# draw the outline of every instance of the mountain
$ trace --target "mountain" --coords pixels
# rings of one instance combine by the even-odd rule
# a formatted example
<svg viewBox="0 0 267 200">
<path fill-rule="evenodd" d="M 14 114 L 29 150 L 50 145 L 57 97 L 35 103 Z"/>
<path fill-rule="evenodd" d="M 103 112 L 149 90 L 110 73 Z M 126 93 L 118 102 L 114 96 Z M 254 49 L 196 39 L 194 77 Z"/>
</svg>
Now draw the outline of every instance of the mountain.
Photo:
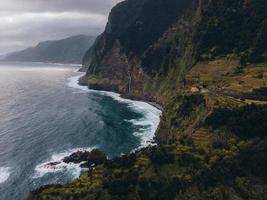
<svg viewBox="0 0 267 200">
<path fill-rule="evenodd" d="M 256 1 L 239 1 L 231 2 L 223 0 L 217 2 L 211 1 L 179 0 L 157 1 L 141 0 L 133 1 L 129 0 L 118 4 L 111 12 L 105 32 L 100 36 L 93 48 L 94 50 L 92 63 L 89 67 L 88 75 L 98 75 L 104 78 L 108 78 L 115 81 L 120 80 L 120 92 L 128 92 L 128 81 L 132 79 L 132 89 L 131 93 L 139 93 L 137 85 L 143 86 L 143 84 L 133 84 L 136 82 L 144 82 L 147 74 L 150 77 L 159 76 L 165 78 L 174 68 L 177 73 L 170 73 L 177 78 L 183 79 L 183 74 L 191 68 L 196 62 L 215 59 L 217 57 L 227 55 L 234 53 L 239 56 L 246 62 L 262 62 L 266 60 L 266 23 L 265 4 L 262 0 Z M 141 91 L 146 94 L 150 92 Z"/>
<path fill-rule="evenodd" d="M 257 88 L 264 87 L 266 83 L 266 69 L 267 25 L 265 8 L 267 4 L 264 0 L 244 0 L 232 1 L 222 0 L 218 1 L 198 0 L 170 0 L 166 1 L 160 0 L 155 1 L 151 0 L 130 0 L 120 3 L 112 9 L 105 32 L 99 37 L 93 47 L 92 60 L 86 76 L 81 79 L 81 83 L 88 85 L 92 88 L 112 90 L 137 98 L 142 97 L 147 100 L 155 101 L 166 106 L 173 103 L 174 96 L 188 92 L 190 87 L 204 85 L 209 88 L 215 93 L 222 93 L 240 96 Z M 171 136 L 167 136 L 160 130 L 157 134 L 171 141 L 180 135 L 176 132 L 183 132 L 193 125 L 180 123 L 179 116 L 174 116 L 173 110 L 165 108 L 164 116 L 166 124 L 161 123 L 160 127 L 166 128 Z M 161 138 L 161 142 L 168 143 Z M 258 74 L 261 79 L 257 79 Z M 195 122 L 194 126 L 199 124 Z"/>
<path fill-rule="evenodd" d="M 56 40 L 41 42 L 35 47 L 28 48 L 24 50 L 8 54 L 3 60 L 10 61 L 19 61 L 38 62 L 42 62 L 65 63 L 82 63 L 82 57 L 89 47 L 91 47 L 95 40 L 95 37 L 83 35 L 75 36 L 60 40 Z"/>
<path fill-rule="evenodd" d="M 154 102 L 162 105 L 164 109 L 155 138 L 157 146 L 145 148 L 134 153 L 110 160 L 91 169 L 89 173 L 66 185 L 55 185 L 45 186 L 29 194 L 28 199 L 126 199 L 154 200 L 159 199 L 178 199 L 185 200 L 222 199 L 266 199 L 267 165 L 267 68 L 267 2 L 262 0 L 127 0 L 118 4 L 112 9 L 104 33 L 99 36 L 93 46 L 85 55 L 83 65 L 89 68 L 86 75 L 80 79 L 80 83 L 94 89 L 114 91 L 121 93 L 123 97 Z M 91 62 L 86 61 L 90 56 Z"/>
</svg>

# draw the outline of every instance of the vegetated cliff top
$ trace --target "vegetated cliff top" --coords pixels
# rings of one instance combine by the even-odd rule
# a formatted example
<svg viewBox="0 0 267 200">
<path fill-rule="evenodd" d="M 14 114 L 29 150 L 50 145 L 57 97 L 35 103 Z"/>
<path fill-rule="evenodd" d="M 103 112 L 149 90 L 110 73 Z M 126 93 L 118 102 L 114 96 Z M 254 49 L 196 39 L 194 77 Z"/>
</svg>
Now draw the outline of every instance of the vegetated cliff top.
<svg viewBox="0 0 267 200">
<path fill-rule="evenodd" d="M 95 40 L 95 37 L 92 36 L 80 35 L 75 36 L 59 40 L 55 40 L 40 42 L 37 46 L 28 48 L 24 50 L 8 54 L 4 59 L 8 61 L 18 61 L 39 62 L 43 62 L 66 63 L 82 63 L 82 58 L 87 49 L 90 48 Z"/>
<path fill-rule="evenodd" d="M 224 0 L 178 0 L 159 0 L 155 1 L 149 0 L 129 0 L 120 3 L 112 9 L 105 32 L 98 39 L 93 48 L 93 54 L 96 55 L 93 60 L 90 68 L 101 68 L 101 61 L 113 47 L 119 44 L 121 51 L 126 53 L 128 60 L 136 56 L 141 60 L 142 68 L 149 74 L 166 73 L 171 67 L 175 67 L 175 61 L 184 55 L 186 49 L 190 45 L 192 49 L 192 59 L 203 59 L 210 58 L 231 53 L 239 53 L 244 52 L 244 60 L 251 62 L 261 62 L 266 60 L 266 53 L 267 15 L 265 11 L 267 7 L 265 0 L 238 0 L 234 1 Z"/>
</svg>

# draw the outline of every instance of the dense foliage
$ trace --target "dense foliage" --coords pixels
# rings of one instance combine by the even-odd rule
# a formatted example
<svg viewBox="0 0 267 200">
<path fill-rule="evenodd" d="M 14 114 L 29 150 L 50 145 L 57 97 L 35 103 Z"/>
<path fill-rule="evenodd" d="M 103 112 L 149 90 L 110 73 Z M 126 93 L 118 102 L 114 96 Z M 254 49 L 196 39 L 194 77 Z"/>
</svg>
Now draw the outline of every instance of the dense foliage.
<svg viewBox="0 0 267 200">
<path fill-rule="evenodd" d="M 229 95 L 242 91 L 244 82 L 248 80 L 252 89 L 263 87 L 266 73 L 266 4 L 265 0 L 130 0 L 118 4 L 112 11 L 105 31 L 97 40 L 92 50 L 93 60 L 84 79 L 84 84 L 101 86 L 101 89 L 109 89 L 115 84 L 116 88 L 126 87 L 128 91 L 138 90 L 138 95 L 142 97 L 147 95 L 164 106 L 164 110 L 156 136 L 159 146 L 150 147 L 143 149 L 138 152 L 108 161 L 104 165 L 100 165 L 93 169 L 73 182 L 62 186 L 46 186 L 30 194 L 29 199 L 52 199 L 143 200 L 171 199 L 182 200 L 248 200 L 252 199 L 262 200 L 267 199 L 267 134 L 267 109 L 266 102 L 252 102 L 257 104 L 248 105 L 246 99 L 240 100 Z M 191 80 L 187 79 L 188 71 L 200 64 L 201 68 Z M 260 61 L 262 66 L 255 71 L 255 67 L 247 64 Z M 228 95 L 224 95 L 225 86 L 231 86 L 232 90 Z M 201 89 L 194 94 L 190 89 L 197 86 Z M 225 81 L 213 81 L 216 76 Z M 231 79 L 237 79 L 241 77 L 246 78 L 236 82 Z M 251 66 L 249 70 L 244 70 L 245 66 Z M 213 87 L 221 91 L 213 92 Z M 231 62 L 233 56 L 237 62 Z M 227 70 L 218 70 L 221 66 Z M 198 79 L 203 75 L 202 83 Z M 206 82 L 209 83 L 210 88 L 206 87 Z M 213 61 L 209 66 L 207 61 Z"/>
<path fill-rule="evenodd" d="M 161 74 L 165 75 L 171 68 L 179 66 L 181 71 L 183 67 L 179 61 L 183 56 L 186 62 L 187 51 L 191 51 L 190 59 L 195 61 L 210 59 L 220 56 L 232 53 L 242 54 L 241 62 L 244 64 L 248 62 L 262 62 L 267 60 L 266 54 L 267 40 L 267 13 L 266 15 L 267 3 L 263 0 L 250 0 L 252 1 L 238 0 L 234 1 L 228 0 L 206 0 L 199 4 L 198 7 L 193 8 L 197 14 L 197 8 L 201 10 L 201 14 L 189 16 L 185 15 L 184 19 L 179 22 L 177 27 L 175 33 L 165 39 L 164 42 L 160 42 L 147 50 L 142 59 L 142 64 L 148 74 Z M 187 67 L 188 69 L 193 62 L 188 61 Z"/>
<path fill-rule="evenodd" d="M 83 191 L 84 184 L 88 184 L 88 187 L 95 182 L 94 175 L 88 173 L 89 181 L 78 185 L 55 186 L 41 189 L 36 193 L 32 193 L 29 199 L 78 199 L 121 200 L 125 199 L 134 200 L 154 200 L 171 199 L 198 200 L 208 199 L 212 200 L 243 199 L 252 199 L 263 200 L 267 198 L 266 172 L 267 164 L 266 156 L 267 150 L 267 139 L 261 140 L 256 138 L 250 141 L 230 139 L 227 148 L 217 148 L 215 149 L 197 146 L 188 140 L 183 140 L 173 145 L 146 148 L 136 153 L 109 161 L 104 166 L 100 166 L 102 172 L 101 185 L 96 189 L 92 191 L 91 190 Z"/>
<path fill-rule="evenodd" d="M 109 20 L 108 28 L 106 33 L 107 47 L 112 46 L 116 40 L 119 40 L 122 45 L 124 49 L 128 54 L 141 55 L 151 44 L 155 43 L 158 39 L 166 30 L 170 25 L 174 23 L 187 7 L 191 4 L 192 0 L 167 0 L 129 0 L 121 3 L 112 9 Z"/>
<path fill-rule="evenodd" d="M 252 0 L 248 1 L 240 0 L 233 1 L 229 0 L 213 0 L 206 4 L 205 3 L 203 10 L 203 21 L 206 23 L 202 23 L 199 28 L 199 35 L 197 35 L 195 39 L 200 41 L 198 48 L 199 54 L 210 54 L 210 56 L 216 56 L 233 52 L 242 52 L 247 51 L 249 54 L 249 61 L 259 62 L 265 60 L 263 53 L 265 53 L 267 44 L 266 38 L 267 30 L 267 15 L 266 11 L 267 7 L 267 2 L 263 0 Z"/>
<path fill-rule="evenodd" d="M 233 109 L 221 108 L 217 108 L 213 113 L 207 120 L 207 124 L 211 125 L 216 129 L 221 128 L 225 128 L 230 132 L 234 133 L 239 136 L 245 138 L 249 138 L 257 136 L 266 136 L 267 132 L 267 105 L 257 105 L 253 104 L 251 105 L 247 105 L 239 108 Z"/>
<path fill-rule="evenodd" d="M 242 55 L 241 63 L 254 62 L 261 62 L 266 61 L 266 53 L 267 39 L 266 41 L 267 27 L 266 15 L 267 3 L 263 0 L 206 0 L 202 1 L 192 0 L 156 0 L 129 0 L 120 3 L 112 9 L 106 29 L 97 43 L 95 44 L 96 60 L 100 61 L 103 56 L 113 47 L 118 43 L 121 45 L 122 51 L 126 52 L 129 59 L 135 56 L 139 57 L 145 72 L 152 75 L 161 74 L 166 75 L 171 68 L 179 66 L 180 70 L 184 70 L 182 65 L 185 64 L 185 68 L 190 68 L 194 60 L 204 60 L 231 53 L 236 53 Z M 164 36 L 163 33 L 169 33 Z M 183 60 L 181 64 L 181 57 Z"/>
</svg>

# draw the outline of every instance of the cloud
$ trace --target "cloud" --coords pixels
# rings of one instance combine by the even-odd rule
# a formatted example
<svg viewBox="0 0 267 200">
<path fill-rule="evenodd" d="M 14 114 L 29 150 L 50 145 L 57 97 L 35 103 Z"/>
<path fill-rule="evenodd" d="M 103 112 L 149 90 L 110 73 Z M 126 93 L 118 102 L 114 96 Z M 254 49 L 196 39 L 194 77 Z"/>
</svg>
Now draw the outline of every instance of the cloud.
<svg viewBox="0 0 267 200">
<path fill-rule="evenodd" d="M 0 54 L 24 48 L 35 45 L 41 41 L 55 39 L 60 39 L 66 37 L 80 34 L 93 35 L 99 35 L 104 29 L 109 11 L 114 5 L 121 0 L 1 0 L 0 15 L 1 26 L 0 27 Z"/>
<path fill-rule="evenodd" d="M 0 11 L 15 11 L 17 12 L 22 11 L 33 12 L 31 11 L 40 12 L 48 12 L 46 11 L 60 12 L 75 11 L 89 13 L 95 13 L 108 14 L 108 13 L 112 6 L 119 2 L 121 0 L 1 0 L 1 4 Z"/>
</svg>

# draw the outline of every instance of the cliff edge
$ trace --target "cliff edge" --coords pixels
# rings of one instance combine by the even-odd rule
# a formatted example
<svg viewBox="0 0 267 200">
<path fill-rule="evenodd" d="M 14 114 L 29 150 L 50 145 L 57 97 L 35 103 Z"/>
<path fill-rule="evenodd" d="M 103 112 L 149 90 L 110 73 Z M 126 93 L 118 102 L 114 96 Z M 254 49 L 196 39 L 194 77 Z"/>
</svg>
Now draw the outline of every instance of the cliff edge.
<svg viewBox="0 0 267 200">
<path fill-rule="evenodd" d="M 144 148 L 132 154 L 109 160 L 105 163 L 92 168 L 78 179 L 65 185 L 45 186 L 29 194 L 27 199 L 89 199 L 106 200 L 110 199 L 153 200 L 161 199 L 201 200 L 205 199 L 220 200 L 267 199 L 267 181 L 267 139 L 266 135 L 267 125 L 267 65 L 266 61 L 267 33 L 267 2 L 262 0 L 128 0 L 117 4 L 112 10 L 104 33 L 99 36 L 91 49 L 84 57 L 85 62 L 88 55 L 92 56 L 92 61 L 83 63 L 89 67 L 86 75 L 80 79 L 80 83 L 93 89 L 115 91 L 129 97 L 154 101 L 161 104 L 164 109 L 156 135 L 157 146 Z"/>
</svg>

